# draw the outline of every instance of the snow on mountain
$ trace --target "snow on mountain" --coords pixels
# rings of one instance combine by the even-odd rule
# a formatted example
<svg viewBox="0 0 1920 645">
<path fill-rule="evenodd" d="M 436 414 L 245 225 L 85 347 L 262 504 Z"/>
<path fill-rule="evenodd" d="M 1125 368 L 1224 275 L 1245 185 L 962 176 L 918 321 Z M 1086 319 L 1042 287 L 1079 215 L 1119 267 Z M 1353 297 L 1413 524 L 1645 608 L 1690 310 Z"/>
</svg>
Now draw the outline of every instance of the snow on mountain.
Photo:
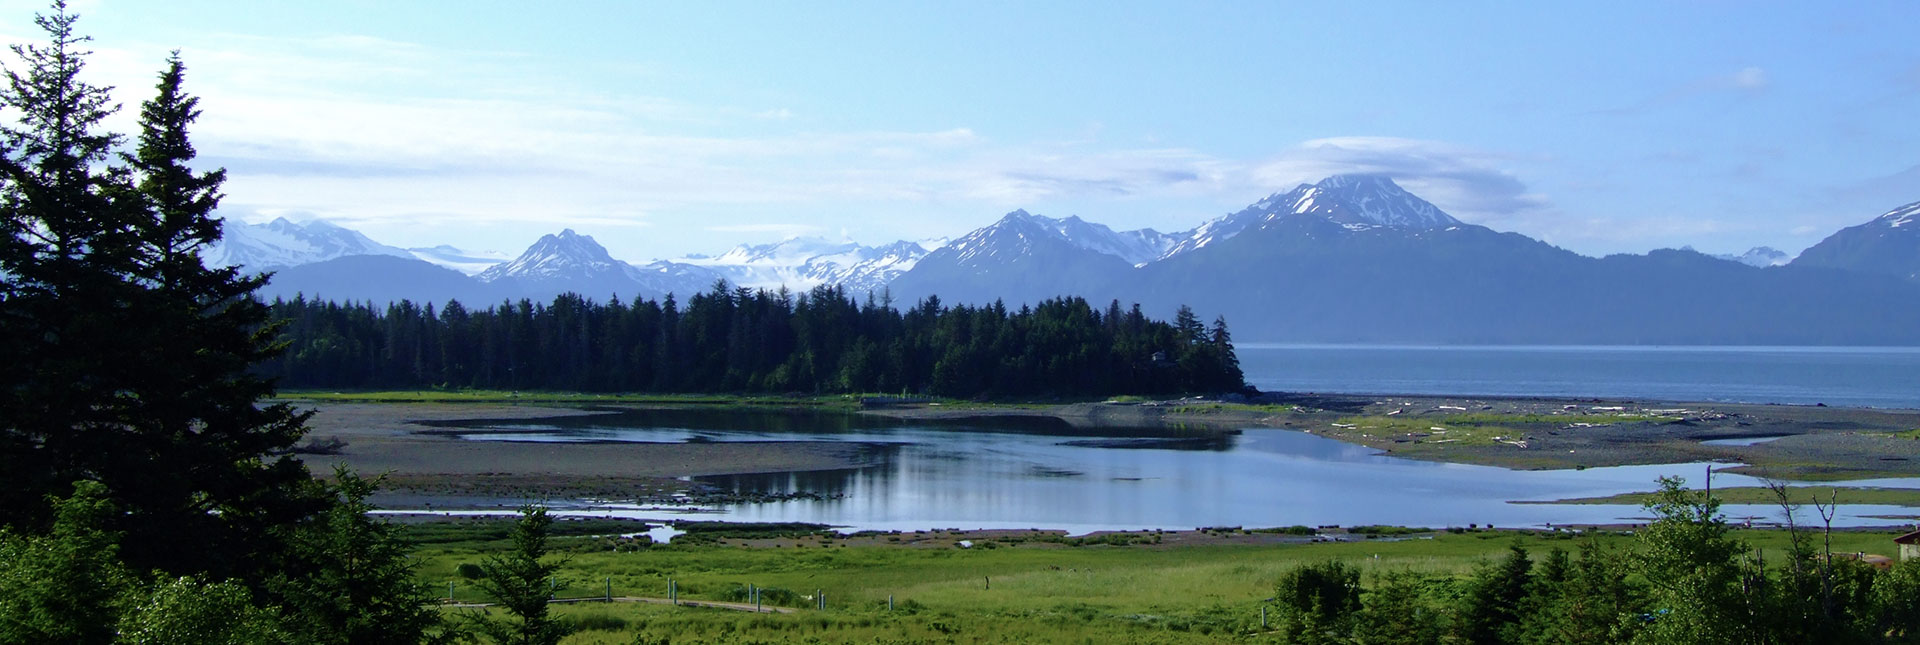
<svg viewBox="0 0 1920 645">
<path fill-rule="evenodd" d="M 1756 267 L 1782 266 L 1788 264 L 1793 258 L 1784 252 L 1767 246 L 1760 246 L 1751 249 L 1742 254 L 1714 254 L 1713 257 Z"/>
<path fill-rule="evenodd" d="M 1920 216 L 1920 202 L 1915 202 L 1894 209 L 1876 219 L 1876 222 L 1888 227 L 1897 229 L 1913 225 L 1915 218 Z"/>
<path fill-rule="evenodd" d="M 616 295 L 626 298 L 654 298 L 673 293 L 683 296 L 706 289 L 722 276 L 702 267 L 663 261 L 637 267 L 615 259 L 591 237 L 566 229 L 560 233 L 543 236 L 515 259 L 486 269 L 477 275 L 482 282 L 499 285 L 524 297 L 547 298 L 559 293 L 572 292 L 598 299 Z"/>
<path fill-rule="evenodd" d="M 1347 174 L 1331 176 L 1315 184 L 1302 184 L 1287 193 L 1276 193 L 1238 212 L 1209 221 L 1182 235 L 1158 257 L 1163 258 L 1191 251 L 1235 236 L 1246 230 L 1289 215 L 1313 215 L 1340 224 L 1353 231 L 1379 227 L 1420 231 L 1428 231 L 1457 226 L 1461 223 L 1432 204 L 1406 191 L 1385 175 Z"/>
<path fill-rule="evenodd" d="M 404 249 L 378 243 L 355 231 L 321 220 L 296 223 L 283 217 L 264 224 L 249 224 L 233 219 L 223 220 L 223 238 L 202 253 L 203 262 L 210 266 L 242 266 L 252 271 L 289 267 L 356 255 L 384 255 L 413 259 L 413 254 Z"/>
<path fill-rule="evenodd" d="M 714 271 L 736 285 L 750 288 L 775 290 L 783 287 L 796 291 L 805 291 L 821 285 L 836 284 L 846 287 L 850 293 L 860 294 L 881 289 L 896 276 L 912 268 L 927 252 L 921 243 L 901 242 L 879 247 L 869 247 L 849 241 L 835 242 L 819 238 L 797 237 L 771 244 L 739 246 L 717 256 L 692 255 L 672 260 L 677 263 L 698 266 Z"/>
<path fill-rule="evenodd" d="M 482 271 L 478 277 L 487 283 L 508 279 L 547 279 L 598 278 L 608 276 L 623 276 L 631 267 L 611 257 L 605 249 L 589 236 L 577 234 L 570 227 L 557 234 L 544 235 L 517 258 Z"/>
<path fill-rule="evenodd" d="M 630 280 L 640 285 L 641 291 L 634 292 L 645 297 L 654 297 L 673 294 L 683 301 L 690 295 L 709 291 L 714 284 L 725 276 L 709 268 L 669 261 L 661 260 L 638 266 L 628 265 L 625 275 Z"/>
<path fill-rule="evenodd" d="M 467 275 L 476 275 L 495 265 L 514 259 L 511 255 L 492 250 L 476 252 L 463 250 L 449 245 L 439 245 L 431 247 L 419 247 L 406 249 L 413 257 L 436 265 L 455 270 Z"/>
<path fill-rule="evenodd" d="M 1115 257 L 1137 266 L 1163 256 L 1176 239 L 1151 229 L 1116 231 L 1106 226 L 1085 221 L 1076 216 L 1059 219 L 1031 214 L 1024 210 L 1012 211 L 995 223 L 949 242 L 945 247 L 957 251 L 955 262 L 964 265 L 985 261 L 1004 253 L 1023 253 L 1031 251 L 1033 240 L 1041 238 L 1063 242 L 1073 247 Z"/>
</svg>

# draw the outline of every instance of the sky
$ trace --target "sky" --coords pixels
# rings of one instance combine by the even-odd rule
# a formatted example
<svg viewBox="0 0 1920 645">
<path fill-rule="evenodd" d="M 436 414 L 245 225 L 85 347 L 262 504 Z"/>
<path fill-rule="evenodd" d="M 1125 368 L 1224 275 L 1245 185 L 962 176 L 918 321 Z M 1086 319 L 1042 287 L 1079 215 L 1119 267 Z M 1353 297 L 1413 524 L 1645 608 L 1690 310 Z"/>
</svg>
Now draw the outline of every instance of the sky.
<svg viewBox="0 0 1920 645">
<path fill-rule="evenodd" d="M 1461 219 L 1593 255 L 1689 245 L 1706 252 L 1738 252 L 1764 244 L 1793 253 L 1920 196 L 1920 2 L 948 2 L 577 2 L 74 0 L 80 31 L 95 37 L 87 74 L 127 106 L 114 125 L 126 132 L 170 50 L 179 49 L 204 112 L 193 133 L 204 166 L 228 169 L 222 215 L 244 221 L 325 218 L 396 246 L 450 245 L 513 254 L 563 227 L 594 236 L 618 258 L 639 262 L 807 235 L 877 244 L 961 235 L 1017 208 L 1055 217 L 1075 215 L 1120 229 L 1182 230 L 1337 172 L 1382 172 Z M 45 3 L 0 0 L 0 41 L 39 42 L 32 17 Z"/>
</svg>

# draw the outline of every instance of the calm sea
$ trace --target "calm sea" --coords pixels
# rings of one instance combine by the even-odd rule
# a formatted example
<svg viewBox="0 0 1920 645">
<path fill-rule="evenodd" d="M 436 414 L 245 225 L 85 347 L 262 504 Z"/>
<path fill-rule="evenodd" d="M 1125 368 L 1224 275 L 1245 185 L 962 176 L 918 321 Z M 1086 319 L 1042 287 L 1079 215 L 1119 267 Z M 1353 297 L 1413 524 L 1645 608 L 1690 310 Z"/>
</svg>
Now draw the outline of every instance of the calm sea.
<svg viewBox="0 0 1920 645">
<path fill-rule="evenodd" d="M 1559 346 L 1393 346 L 1248 344 L 1235 345 L 1248 382 L 1263 391 L 1339 393 L 1587 397 L 1795 404 L 1890 408 L 1920 408 L 1920 347 Z"/>
</svg>

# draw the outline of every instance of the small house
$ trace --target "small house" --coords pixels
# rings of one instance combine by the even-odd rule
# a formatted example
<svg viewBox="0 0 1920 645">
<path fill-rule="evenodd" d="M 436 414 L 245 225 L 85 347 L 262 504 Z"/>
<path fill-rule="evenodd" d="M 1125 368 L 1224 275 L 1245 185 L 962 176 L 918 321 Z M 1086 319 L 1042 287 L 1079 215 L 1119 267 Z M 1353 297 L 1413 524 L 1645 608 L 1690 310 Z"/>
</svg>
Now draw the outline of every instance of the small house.
<svg viewBox="0 0 1920 645">
<path fill-rule="evenodd" d="M 1900 546 L 1899 560 L 1903 561 L 1920 558 L 1920 529 L 1897 537 L 1893 541 Z"/>
</svg>

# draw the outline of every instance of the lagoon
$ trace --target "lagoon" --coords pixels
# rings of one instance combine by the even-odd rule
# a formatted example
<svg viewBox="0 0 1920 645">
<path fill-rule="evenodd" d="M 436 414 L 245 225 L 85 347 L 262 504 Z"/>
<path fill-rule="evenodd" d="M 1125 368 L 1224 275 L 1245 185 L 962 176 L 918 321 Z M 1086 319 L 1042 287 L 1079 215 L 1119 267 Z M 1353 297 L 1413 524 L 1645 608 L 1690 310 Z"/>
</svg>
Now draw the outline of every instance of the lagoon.
<svg viewBox="0 0 1920 645">
<path fill-rule="evenodd" d="M 497 441 L 744 441 L 767 442 L 822 441 L 858 443 L 871 449 L 871 465 L 850 469 L 698 478 L 701 483 L 740 492 L 817 494 L 821 498 L 669 509 L 598 503 L 595 514 L 655 519 L 694 517 L 734 521 L 823 523 L 850 530 L 1045 528 L 1081 533 L 1100 530 L 1181 529 L 1216 526 L 1358 525 L 1544 527 L 1549 525 L 1641 523 L 1649 519 L 1638 506 L 1513 504 L 1651 490 L 1660 476 L 1681 476 L 1698 486 L 1709 465 L 1701 463 L 1537 471 L 1407 460 L 1308 433 L 1281 429 L 1076 428 L 1055 419 L 901 422 L 844 415 L 675 410 L 487 424 L 459 436 L 465 439 Z M 1867 516 L 1913 514 L 1913 509 L 1878 506 L 1845 506 L 1838 525 L 1887 525 L 1899 522 Z M 1779 509 L 1763 506 L 1728 506 L 1728 517 L 1765 523 L 1779 520 Z M 1720 472 L 1712 477 L 1715 486 L 1754 486 L 1758 479 Z M 1875 486 L 1920 487 L 1920 480 L 1881 480 Z"/>
</svg>

